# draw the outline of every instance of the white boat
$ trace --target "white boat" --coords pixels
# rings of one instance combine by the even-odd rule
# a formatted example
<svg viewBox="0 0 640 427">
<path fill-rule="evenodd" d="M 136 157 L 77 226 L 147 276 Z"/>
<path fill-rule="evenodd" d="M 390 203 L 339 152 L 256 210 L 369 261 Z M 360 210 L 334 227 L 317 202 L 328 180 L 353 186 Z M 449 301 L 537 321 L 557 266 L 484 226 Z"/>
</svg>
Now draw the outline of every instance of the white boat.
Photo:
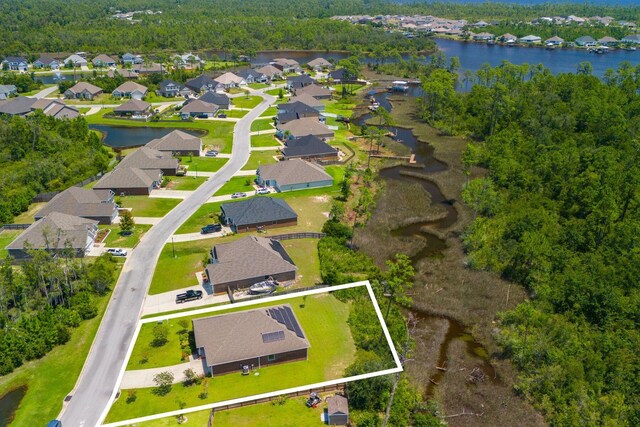
<svg viewBox="0 0 640 427">
<path fill-rule="evenodd" d="M 269 294 L 275 291 L 277 287 L 277 283 L 274 280 L 270 279 L 260 282 L 256 283 L 249 288 L 249 294 L 255 295 L 264 294 Z"/>
</svg>

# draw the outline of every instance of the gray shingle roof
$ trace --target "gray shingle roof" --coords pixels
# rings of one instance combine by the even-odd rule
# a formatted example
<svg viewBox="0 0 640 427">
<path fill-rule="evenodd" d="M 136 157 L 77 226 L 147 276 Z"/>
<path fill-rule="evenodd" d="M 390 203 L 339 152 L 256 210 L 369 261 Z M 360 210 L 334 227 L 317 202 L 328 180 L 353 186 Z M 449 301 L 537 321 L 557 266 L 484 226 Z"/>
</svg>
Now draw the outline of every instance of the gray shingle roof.
<svg viewBox="0 0 640 427">
<path fill-rule="evenodd" d="M 12 242 L 7 247 L 7 249 L 24 249 L 26 242 L 34 249 L 63 249 L 68 242 L 73 249 L 83 249 L 86 247 L 89 230 L 97 226 L 98 222 L 96 221 L 57 212 L 53 212 L 31 225 L 25 230 Z"/>
<path fill-rule="evenodd" d="M 96 190 L 77 187 L 71 187 L 66 190 L 58 194 L 41 209 L 35 214 L 35 219 L 39 219 L 47 215 L 52 212 L 58 212 L 76 216 L 88 218 L 95 217 L 110 217 L 116 208 L 115 203 L 113 203 L 113 193 L 109 190 Z"/>
<path fill-rule="evenodd" d="M 281 150 L 285 157 L 297 157 L 329 155 L 333 155 L 337 154 L 337 149 L 332 147 L 318 137 L 312 135 L 308 135 L 294 140 L 289 140 L 286 142 L 287 146 Z"/>
<path fill-rule="evenodd" d="M 320 86 L 316 84 L 312 84 L 296 90 L 296 94 L 298 95 L 302 94 L 306 94 L 310 95 L 314 97 L 324 97 L 331 96 L 332 93 L 330 89 Z"/>
<path fill-rule="evenodd" d="M 293 315 L 292 321 L 302 330 L 290 305 L 284 305 L 226 314 L 193 320 L 193 328 L 197 348 L 204 348 L 207 364 L 211 366 L 226 363 L 310 348 L 310 344 L 303 331 L 301 337 L 271 316 L 270 310 L 286 311 Z M 262 335 L 282 331 L 281 339 L 265 342 Z"/>
<path fill-rule="evenodd" d="M 256 69 L 256 71 L 265 75 L 270 79 L 278 75 L 282 75 L 282 71 L 272 65 L 267 65 Z"/>
<path fill-rule="evenodd" d="M 196 150 L 200 150 L 202 146 L 201 139 L 179 130 L 175 130 L 161 138 L 155 139 L 146 144 L 147 147 L 160 151 L 181 151 L 188 150 L 192 151 Z"/>
<path fill-rule="evenodd" d="M 93 95 L 96 95 L 104 91 L 102 89 L 92 84 L 85 82 L 78 82 L 76 84 L 67 90 L 73 93 L 80 93 L 86 90 L 88 92 Z"/>
<path fill-rule="evenodd" d="M 134 99 L 132 99 L 127 102 L 117 107 L 115 107 L 113 111 L 122 112 L 136 112 L 145 111 L 151 107 L 151 104 L 145 101 Z"/>
<path fill-rule="evenodd" d="M 254 197 L 240 202 L 225 203 L 221 205 L 221 209 L 227 219 L 229 219 L 237 226 L 241 227 L 247 225 L 272 221 L 280 221 L 293 219 L 297 219 L 297 215 L 293 209 L 282 199 L 269 197 Z"/>
<path fill-rule="evenodd" d="M 179 163 L 178 159 L 172 157 L 170 153 L 163 152 L 146 146 L 144 146 L 127 155 L 118 166 L 118 168 L 125 167 L 143 169 L 177 169 Z"/>
<path fill-rule="evenodd" d="M 219 109 L 217 105 L 206 102 L 199 99 L 197 99 L 191 102 L 190 102 L 181 109 L 181 113 L 215 113 Z"/>
<path fill-rule="evenodd" d="M 339 395 L 329 396 L 326 400 L 328 412 L 329 415 L 339 414 L 343 414 L 348 415 L 349 413 L 348 400 L 343 396 Z"/>
<path fill-rule="evenodd" d="M 316 163 L 309 162 L 301 159 L 293 159 L 271 164 L 259 166 L 258 173 L 262 179 L 269 180 L 275 180 L 280 185 L 289 185 L 325 181 L 334 179 L 329 174 L 325 172 L 324 168 Z"/>
<path fill-rule="evenodd" d="M 223 109 L 228 109 L 230 104 L 230 99 L 226 94 L 222 93 L 218 93 L 210 91 L 208 91 L 201 95 L 198 99 L 202 101 L 210 103 L 218 106 Z"/>
<path fill-rule="evenodd" d="M 143 169 L 124 167 L 119 167 L 106 174 L 94 185 L 93 189 L 114 189 L 137 188 L 149 188 L 154 182 L 159 180 L 161 176 L 161 173 L 159 169 Z"/>
<path fill-rule="evenodd" d="M 114 92 L 126 93 L 130 93 L 135 91 L 139 91 L 143 93 L 147 93 L 148 89 L 147 87 L 138 83 L 132 81 L 128 81 L 114 89 Z"/>
<path fill-rule="evenodd" d="M 325 125 L 319 122 L 318 118 L 313 117 L 303 118 L 291 121 L 277 127 L 284 132 L 288 131 L 295 137 L 302 137 L 307 135 L 326 136 L 333 137 L 334 133 Z"/>
<path fill-rule="evenodd" d="M 32 111 L 32 105 L 38 100 L 35 98 L 21 97 L 17 97 L 8 101 L 0 106 L 0 113 L 4 114 L 13 115 L 23 115 L 28 113 Z"/>
<path fill-rule="evenodd" d="M 211 76 L 206 75 L 202 75 L 187 81 L 184 85 L 194 90 L 199 91 L 204 86 L 210 86 L 215 87 L 217 84 Z"/>
<path fill-rule="evenodd" d="M 306 105 L 314 109 L 322 107 L 324 104 L 320 101 L 315 98 L 311 95 L 307 93 L 301 93 L 289 99 L 289 103 L 301 103 Z"/>
<path fill-rule="evenodd" d="M 307 66 L 314 67 L 318 66 L 323 67 L 327 67 L 331 66 L 331 63 L 325 59 L 320 57 L 308 62 Z"/>
</svg>

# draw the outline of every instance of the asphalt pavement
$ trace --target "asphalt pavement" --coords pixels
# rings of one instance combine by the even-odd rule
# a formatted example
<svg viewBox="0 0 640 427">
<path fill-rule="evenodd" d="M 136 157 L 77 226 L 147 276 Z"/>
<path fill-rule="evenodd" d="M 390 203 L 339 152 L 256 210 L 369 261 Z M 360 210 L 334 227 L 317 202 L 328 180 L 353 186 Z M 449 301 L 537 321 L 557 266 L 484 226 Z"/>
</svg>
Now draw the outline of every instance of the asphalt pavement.
<svg viewBox="0 0 640 427">
<path fill-rule="evenodd" d="M 59 417 L 64 427 L 87 427 L 99 425 L 103 421 L 107 411 L 117 391 L 116 387 L 124 371 L 124 363 L 133 338 L 146 295 L 161 251 L 165 243 L 175 232 L 180 225 L 187 219 L 248 161 L 250 153 L 250 128 L 252 121 L 259 117 L 277 98 L 266 94 L 260 94 L 265 99 L 258 106 L 237 122 L 234 129 L 232 157 L 215 176 L 208 180 L 164 217 L 145 234 L 136 248 L 128 256 L 82 371 L 75 388 L 71 393 L 72 398 L 64 407 Z"/>
</svg>

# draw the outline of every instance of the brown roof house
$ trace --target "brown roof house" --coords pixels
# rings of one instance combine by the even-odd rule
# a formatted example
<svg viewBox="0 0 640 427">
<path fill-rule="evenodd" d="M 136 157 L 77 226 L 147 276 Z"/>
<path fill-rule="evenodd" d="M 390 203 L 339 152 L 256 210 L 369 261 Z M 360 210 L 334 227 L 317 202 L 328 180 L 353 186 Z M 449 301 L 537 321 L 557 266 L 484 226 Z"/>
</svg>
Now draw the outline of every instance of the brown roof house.
<svg viewBox="0 0 640 427">
<path fill-rule="evenodd" d="M 79 187 L 71 187 L 66 190 L 58 194 L 39 211 L 35 215 L 35 220 L 41 219 L 53 212 L 57 212 L 80 217 L 97 221 L 101 224 L 112 224 L 118 215 L 118 211 L 117 206 L 114 201 L 114 195 L 113 191 L 107 189 L 101 190 L 87 189 Z"/>
<path fill-rule="evenodd" d="M 308 135 L 312 135 L 322 139 L 330 139 L 334 137 L 334 132 L 316 118 L 311 117 L 290 121 L 284 124 L 277 124 L 277 136 L 284 140 L 300 138 Z"/>
<path fill-rule="evenodd" d="M 241 371 L 243 366 L 258 368 L 291 361 L 306 360 L 311 346 L 289 303 L 283 305 L 227 314 L 192 320 L 196 345 L 199 353 L 205 360 L 208 372 L 212 376 Z"/>
<path fill-rule="evenodd" d="M 243 289 L 271 278 L 281 282 L 295 280 L 297 268 L 279 241 L 262 237 L 248 236 L 233 242 L 218 244 L 212 249 L 210 263 L 206 268 L 206 278 L 212 286 L 214 293 L 222 293 L 229 290 Z"/>
<path fill-rule="evenodd" d="M 147 102 L 140 100 L 136 99 L 132 99 L 127 102 L 113 109 L 114 115 L 121 116 L 129 116 L 133 118 L 148 118 L 151 114 L 151 105 Z"/>
<path fill-rule="evenodd" d="M 290 98 L 289 103 L 294 103 L 299 102 L 308 106 L 315 109 L 320 112 L 325 110 L 325 104 L 318 99 L 307 93 L 300 93 L 295 96 Z"/>
<path fill-rule="evenodd" d="M 184 120 L 188 119 L 189 117 L 208 118 L 214 117 L 216 113 L 219 109 L 218 105 L 213 104 L 199 99 L 197 99 L 188 103 L 180 109 L 180 117 Z"/>
<path fill-rule="evenodd" d="M 319 100 L 324 99 L 330 99 L 332 95 L 332 91 L 329 89 L 316 84 L 312 84 L 301 88 L 295 89 L 295 94 L 298 95 L 305 94 L 310 95 L 315 98 Z"/>
<path fill-rule="evenodd" d="M 325 59 L 320 57 L 313 60 L 307 63 L 307 67 L 315 71 L 322 71 L 323 69 L 327 69 L 333 66 L 332 65 L 331 63 Z"/>
<path fill-rule="evenodd" d="M 91 100 L 95 97 L 103 93 L 102 89 L 96 86 L 86 82 L 79 82 L 64 92 L 64 96 L 69 99 L 86 99 Z"/>
<path fill-rule="evenodd" d="M 158 169 L 144 169 L 124 167 L 119 166 L 112 171 L 106 174 L 94 185 L 93 189 L 99 190 L 103 190 L 107 189 L 112 191 L 118 195 L 149 195 L 152 190 L 160 187 L 162 180 L 162 172 Z"/>
<path fill-rule="evenodd" d="M 33 249 L 45 250 L 54 253 L 70 250 L 72 255 L 76 257 L 83 257 L 93 247 L 98 230 L 98 222 L 80 217 L 57 212 L 52 212 L 31 225 L 6 247 L 10 256 L 16 259 L 24 259 L 30 257 L 28 250 Z"/>
<path fill-rule="evenodd" d="M 161 151 L 145 146 L 144 146 L 127 155 L 118 166 L 118 168 L 125 167 L 143 169 L 160 170 L 164 175 L 171 176 L 175 176 L 178 170 L 179 160 L 172 157 L 171 153 Z"/>
<path fill-rule="evenodd" d="M 166 152 L 181 156 L 200 156 L 202 148 L 202 140 L 199 138 L 179 130 L 175 130 L 161 138 L 155 139 L 146 144 L 146 147 L 154 149 L 161 152 Z"/>
<path fill-rule="evenodd" d="M 232 230 L 237 233 L 249 231 L 253 229 L 258 229 L 291 226 L 297 225 L 297 213 L 283 200 L 278 198 L 266 197 L 254 197 L 238 202 L 223 203 L 221 206 L 221 218 L 222 222 L 230 226 Z"/>
<path fill-rule="evenodd" d="M 258 168 L 257 173 L 257 182 L 261 185 L 275 188 L 278 192 L 282 192 L 298 190 L 310 188 L 324 187 L 333 185 L 333 180 L 332 176 L 325 172 L 324 168 L 316 163 L 309 162 L 298 158 L 271 164 L 263 165 Z"/>
<path fill-rule="evenodd" d="M 117 61 L 109 56 L 105 54 L 101 54 L 92 59 L 92 64 L 96 67 L 115 67 Z"/>
<path fill-rule="evenodd" d="M 257 73 L 263 74 L 270 80 L 278 80 L 283 78 L 283 72 L 279 69 L 270 64 L 256 69 Z"/>
<path fill-rule="evenodd" d="M 121 97 L 125 97 L 140 100 L 146 96 L 148 92 L 148 88 L 145 86 L 135 82 L 131 81 L 127 81 L 112 91 L 112 96 L 116 98 Z"/>
<path fill-rule="evenodd" d="M 335 395 L 327 398 L 326 400 L 327 404 L 327 408 L 326 419 L 328 425 L 349 425 L 349 409 L 348 402 L 347 398 L 341 395 Z"/>
</svg>

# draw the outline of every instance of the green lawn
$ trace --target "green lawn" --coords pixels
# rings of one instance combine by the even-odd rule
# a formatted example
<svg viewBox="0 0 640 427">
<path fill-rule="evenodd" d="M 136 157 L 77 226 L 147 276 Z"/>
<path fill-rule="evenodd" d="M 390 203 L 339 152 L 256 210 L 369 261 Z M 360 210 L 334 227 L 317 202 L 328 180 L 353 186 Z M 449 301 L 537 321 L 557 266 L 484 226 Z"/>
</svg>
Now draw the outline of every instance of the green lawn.
<svg viewBox="0 0 640 427">
<path fill-rule="evenodd" d="M 181 157 L 181 165 L 184 165 L 188 167 L 189 171 L 212 172 L 216 172 L 230 159 L 226 158 L 195 157 Z"/>
<path fill-rule="evenodd" d="M 236 177 L 233 177 L 218 190 L 214 195 L 215 196 L 231 194 L 238 192 L 247 192 L 252 194 L 256 191 L 253 186 L 255 176 L 240 176 Z"/>
<path fill-rule="evenodd" d="M 86 121 L 90 124 L 98 124 L 119 126 L 150 127 L 189 129 L 204 131 L 207 133 L 202 138 L 203 146 L 217 149 L 223 153 L 231 153 L 232 146 L 233 130 L 235 123 L 231 122 L 206 120 L 191 121 L 183 121 L 178 118 L 175 120 L 165 120 L 157 122 L 148 122 L 114 118 L 105 118 L 104 114 L 112 113 L 112 109 L 103 109 L 97 114 L 86 116 Z"/>
<path fill-rule="evenodd" d="M 91 100 L 77 99 L 71 99 L 67 100 L 68 103 L 74 105 L 91 105 L 114 104 L 123 104 L 129 100 L 125 98 L 122 99 L 118 98 L 116 99 L 112 98 L 110 93 L 104 93 L 95 97 Z"/>
<path fill-rule="evenodd" d="M 205 410 L 203 411 L 193 412 L 186 415 L 188 422 L 182 424 L 178 423 L 177 417 L 170 417 L 144 422 L 139 422 L 134 425 L 137 427 L 177 427 L 181 426 L 194 427 L 203 427 L 207 426 L 210 410 Z M 218 416 L 216 413 L 216 421 Z M 217 421 L 215 425 L 217 426 Z"/>
<path fill-rule="evenodd" d="M 0 232 L 0 259 L 4 259 L 7 256 L 8 252 L 5 248 L 23 231 L 21 230 L 4 230 Z"/>
<path fill-rule="evenodd" d="M 283 91 L 283 94 L 286 93 L 286 89 L 284 88 L 276 88 L 272 89 L 265 91 L 265 93 L 274 96 L 278 96 L 281 90 Z"/>
<path fill-rule="evenodd" d="M 162 217 L 182 201 L 178 199 L 160 198 L 151 198 L 147 196 L 127 196 L 118 198 L 121 202 L 121 206 L 125 208 L 131 208 L 134 217 Z"/>
<path fill-rule="evenodd" d="M 25 427 L 40 426 L 49 420 L 56 418 L 62 407 L 62 402 L 65 397 L 73 388 L 82 368 L 110 297 L 110 293 L 97 300 L 98 314 L 95 318 L 82 322 L 79 327 L 72 330 L 70 340 L 64 345 L 56 347 L 43 358 L 27 362 L 22 366 L 6 376 L 0 377 L 0 396 L 11 390 L 21 386 L 26 385 L 28 389 L 15 415 L 15 420 L 11 423 L 11 427 Z"/>
<path fill-rule="evenodd" d="M 21 96 L 32 96 L 49 87 L 54 86 L 50 84 L 48 85 L 44 85 L 44 84 L 40 86 L 40 88 L 31 91 L 20 93 L 18 94 Z"/>
<path fill-rule="evenodd" d="M 220 206 L 222 202 L 216 202 L 214 203 L 206 203 L 200 206 L 193 215 L 182 224 L 177 230 L 176 234 L 181 234 L 197 232 L 205 225 L 218 222 L 218 215 L 220 212 Z"/>
<path fill-rule="evenodd" d="M 273 122 L 273 120 L 269 118 L 264 118 L 266 119 L 258 119 L 253 121 L 250 128 L 251 132 L 255 132 L 270 129 L 274 129 Z"/>
<path fill-rule="evenodd" d="M 108 247 L 117 247 L 132 248 L 136 246 L 142 237 L 151 227 L 151 225 L 139 224 L 135 226 L 132 234 L 127 236 L 120 235 L 120 228 L 118 225 L 100 226 L 99 229 L 110 229 L 111 231 L 103 242 Z"/>
<path fill-rule="evenodd" d="M 165 97 L 158 95 L 152 91 L 149 91 L 147 95 L 144 99 L 145 101 L 150 103 L 169 102 L 177 102 L 184 101 L 184 98 L 180 97 Z"/>
<path fill-rule="evenodd" d="M 256 170 L 260 165 L 276 163 L 277 161 L 274 157 L 280 154 L 278 150 L 270 150 L 268 151 L 253 151 L 250 156 L 248 161 L 242 168 L 242 170 Z"/>
<path fill-rule="evenodd" d="M 81 114 L 85 114 L 92 108 L 90 107 L 81 107 L 79 108 L 78 109 L 79 113 Z"/>
<path fill-rule="evenodd" d="M 241 118 L 245 116 L 245 115 L 249 113 L 249 110 L 244 110 L 232 109 L 230 110 L 225 110 L 224 112 L 227 116 L 229 118 Z"/>
<path fill-rule="evenodd" d="M 254 95 L 249 96 L 242 96 L 231 99 L 232 104 L 238 108 L 246 108 L 251 109 L 256 107 L 263 99 L 262 97 Z"/>
<path fill-rule="evenodd" d="M 270 107 L 261 114 L 260 117 L 272 117 L 276 115 L 277 113 L 277 107 L 273 106 L 271 107 Z"/>
<path fill-rule="evenodd" d="M 295 286 L 296 288 L 309 287 L 313 286 L 322 282 L 320 274 L 320 265 L 318 253 L 318 239 L 293 239 L 280 241 L 298 268 Z"/>
<path fill-rule="evenodd" d="M 269 85 L 264 83 L 252 83 L 248 85 L 248 86 L 253 89 L 262 89 L 268 87 L 269 87 Z"/>
<path fill-rule="evenodd" d="M 187 176 L 179 177 L 175 177 L 169 177 L 171 180 L 166 188 L 170 190 L 183 191 L 191 191 L 195 190 L 209 178 L 203 177 Z"/>
<path fill-rule="evenodd" d="M 354 109 L 357 105 L 349 100 L 339 100 L 337 101 L 333 100 L 325 101 L 325 110 L 326 112 L 344 116 L 347 117 L 351 117 Z"/>
<path fill-rule="evenodd" d="M 34 217 L 36 213 L 46 205 L 46 202 L 40 202 L 36 203 L 31 203 L 26 211 L 13 218 L 13 223 L 18 224 L 30 224 L 35 222 Z"/>
<path fill-rule="evenodd" d="M 269 134 L 255 135 L 251 136 L 251 147 L 270 147 L 277 146 L 281 145 L 279 141 L 275 138 L 275 134 L 271 133 Z"/>
<path fill-rule="evenodd" d="M 203 388 L 198 386 L 186 387 L 181 384 L 174 385 L 172 391 L 163 397 L 152 394 L 152 388 L 138 389 L 136 402 L 127 404 L 125 399 L 120 399 L 114 403 L 105 421 L 110 422 L 178 409 L 176 399 L 185 402 L 188 407 L 308 384 L 341 378 L 346 367 L 354 361 L 356 349 L 347 322 L 350 307 L 329 294 L 322 294 L 313 296 L 292 298 L 285 301 L 291 305 L 311 345 L 308 360 L 280 364 L 261 368 L 259 376 L 250 375 L 245 377 L 235 373 L 219 376 L 209 379 L 208 397 L 202 400 L 198 396 Z M 180 347 L 176 340 L 150 352 L 145 368 L 152 367 L 151 353 L 154 353 L 153 360 L 165 366 L 180 362 Z M 142 327 L 131 356 L 134 361 L 139 361 L 143 352 L 147 351 L 153 338 L 152 330 L 156 323 L 148 323 Z M 182 327 L 178 325 L 178 319 L 173 319 L 167 323 L 170 331 L 169 336 L 174 338 Z M 266 306 L 279 304 L 283 302 L 270 302 L 258 306 Z M 242 310 L 242 307 L 215 313 L 220 314 L 225 312 Z M 207 313 L 197 317 L 207 317 L 212 315 Z M 190 320 L 196 317 L 185 316 L 184 319 Z M 127 396 L 125 389 L 121 395 Z M 187 327 L 192 328 L 190 321 Z"/>
<path fill-rule="evenodd" d="M 307 397 L 293 397 L 287 399 L 283 405 L 275 404 L 272 402 L 253 405 L 235 409 L 215 412 L 215 427 L 298 427 L 302 426 L 311 427 L 323 427 L 320 416 L 323 412 L 327 404 L 322 403 L 315 408 L 308 408 L 305 404 Z"/>
</svg>

